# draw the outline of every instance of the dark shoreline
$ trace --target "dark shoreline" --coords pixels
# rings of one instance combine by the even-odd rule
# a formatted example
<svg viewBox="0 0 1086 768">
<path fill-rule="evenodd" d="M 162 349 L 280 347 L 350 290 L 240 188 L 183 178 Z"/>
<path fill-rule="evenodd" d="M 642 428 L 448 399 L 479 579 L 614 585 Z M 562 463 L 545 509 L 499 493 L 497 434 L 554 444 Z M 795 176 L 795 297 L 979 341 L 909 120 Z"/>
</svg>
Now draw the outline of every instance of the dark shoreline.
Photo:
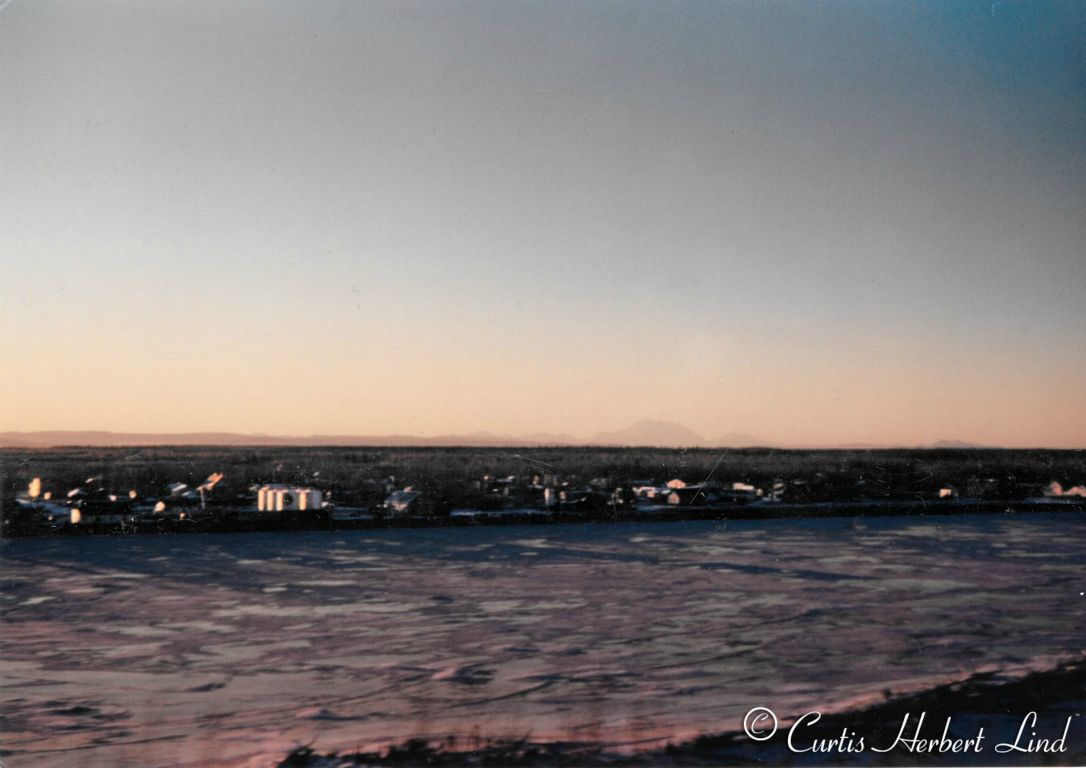
<svg viewBox="0 0 1086 768">
<path fill-rule="evenodd" d="M 949 500 L 885 501 L 708 505 L 702 506 L 660 506 L 647 510 L 576 512 L 529 510 L 478 512 L 472 517 L 431 516 L 378 518 L 360 521 L 337 521 L 326 515 L 259 514 L 247 509 L 223 509 L 199 518 L 105 525 L 83 524 L 77 526 L 66 524 L 53 528 L 6 526 L 2 538 L 73 537 L 92 535 L 124 535 L 212 533 L 283 532 L 288 531 L 429 528 L 537 524 L 546 525 L 588 523 L 688 521 L 695 520 L 750 520 L 909 516 L 920 519 L 931 516 L 989 514 L 1086 513 L 1086 499 L 1071 501 L 976 500 L 956 499 Z"/>
<path fill-rule="evenodd" d="M 839 739 L 844 731 L 853 735 L 851 750 L 842 748 L 820 752 L 795 753 L 787 746 L 788 721 L 782 716 L 781 727 L 772 738 L 758 743 L 739 730 L 729 731 L 630 755 L 610 753 L 594 745 L 581 743 L 489 742 L 463 749 L 454 742 L 437 745 L 414 739 L 380 752 L 318 753 L 307 747 L 298 747 L 279 764 L 279 768 L 325 768 L 353 766 L 438 766 L 450 768 L 481 766 L 539 767 L 602 766 L 848 765 L 879 766 L 912 765 L 957 766 L 982 765 L 1032 766 L 1037 765 L 1086 765 L 1086 682 L 1086 658 L 1009 680 L 995 672 L 977 673 L 965 680 L 894 698 L 870 707 L 823 716 L 815 725 L 797 731 L 796 747 Z M 939 740 L 947 718 L 951 718 L 948 739 L 971 739 L 983 728 L 985 740 L 980 751 L 914 752 L 895 742 L 907 715 L 913 724 L 920 713 L 927 713 L 921 738 Z M 1071 717 L 1064 751 L 996 753 L 995 744 L 1015 742 L 1021 721 L 1030 711 L 1038 714 L 1037 738 L 1048 738 L 1055 744 Z M 870 748 L 856 749 L 858 737 L 863 736 L 867 746 L 890 750 L 879 753 Z M 904 738 L 916 736 L 915 725 L 910 725 Z"/>
</svg>

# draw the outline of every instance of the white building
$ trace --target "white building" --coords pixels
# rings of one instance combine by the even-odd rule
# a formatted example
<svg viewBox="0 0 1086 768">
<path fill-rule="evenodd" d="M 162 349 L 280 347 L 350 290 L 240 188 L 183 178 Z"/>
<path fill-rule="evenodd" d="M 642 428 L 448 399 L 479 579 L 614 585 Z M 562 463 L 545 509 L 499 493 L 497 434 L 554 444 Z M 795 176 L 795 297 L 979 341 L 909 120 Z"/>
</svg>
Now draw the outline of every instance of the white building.
<svg viewBox="0 0 1086 768">
<path fill-rule="evenodd" d="M 260 487 L 257 494 L 257 507 L 260 512 L 307 511 L 321 510 L 323 501 L 321 491 L 309 488 L 292 487 L 279 484 L 271 484 Z"/>
</svg>

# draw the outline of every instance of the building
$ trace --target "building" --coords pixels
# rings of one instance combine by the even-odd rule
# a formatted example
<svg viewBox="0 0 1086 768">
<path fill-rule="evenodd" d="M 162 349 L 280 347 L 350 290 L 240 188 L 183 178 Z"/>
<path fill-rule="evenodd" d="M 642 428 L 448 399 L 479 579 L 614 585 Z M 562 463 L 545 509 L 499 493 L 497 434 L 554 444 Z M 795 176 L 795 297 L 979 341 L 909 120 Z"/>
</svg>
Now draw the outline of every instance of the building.
<svg viewBox="0 0 1086 768">
<path fill-rule="evenodd" d="M 719 496 L 714 489 L 705 487 L 702 483 L 674 489 L 667 495 L 666 500 L 669 505 L 678 506 L 702 506 L 719 501 Z"/>
<path fill-rule="evenodd" d="M 650 484 L 640 484 L 634 486 L 632 490 L 636 497 L 646 499 L 654 499 L 658 496 L 665 498 L 670 489 L 660 487 Z"/>
<path fill-rule="evenodd" d="M 271 484 L 260 487 L 257 494 L 257 507 L 259 512 L 309 511 L 320 510 L 323 505 L 322 492 L 311 488 L 292 487 L 279 484 Z"/>
<path fill-rule="evenodd" d="M 410 486 L 401 490 L 394 491 L 385 499 L 385 507 L 392 516 L 410 516 L 431 514 L 432 510 L 431 504 L 426 501 L 420 492 L 416 491 Z"/>
</svg>

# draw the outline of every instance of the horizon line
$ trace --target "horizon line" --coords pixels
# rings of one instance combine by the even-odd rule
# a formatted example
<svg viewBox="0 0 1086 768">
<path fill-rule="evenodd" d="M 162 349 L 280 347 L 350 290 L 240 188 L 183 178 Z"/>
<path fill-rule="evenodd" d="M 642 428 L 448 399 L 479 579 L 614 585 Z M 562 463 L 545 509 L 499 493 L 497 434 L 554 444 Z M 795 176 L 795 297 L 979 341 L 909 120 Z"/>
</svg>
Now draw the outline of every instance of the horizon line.
<svg viewBox="0 0 1086 768">
<path fill-rule="evenodd" d="M 685 450 L 1035 450 L 1083 451 L 1086 446 L 1056 447 L 1039 444 L 1016 446 L 981 444 L 963 440 L 945 439 L 922 443 L 886 443 L 860 440 L 837 443 L 794 443 L 753 441 L 730 444 L 703 439 L 686 443 L 679 441 L 644 442 L 598 441 L 569 435 L 570 440 L 548 441 L 513 435 L 498 434 L 483 430 L 461 434 L 453 433 L 432 435 L 392 434 L 379 435 L 335 434 L 282 435 L 211 430 L 179 432 L 136 432 L 105 430 L 12 430 L 0 431 L 0 449 L 41 449 L 91 447 L 105 448 L 196 447 L 230 447 L 381 448 L 603 448 Z M 49 440 L 49 435 L 55 435 L 56 443 Z"/>
</svg>

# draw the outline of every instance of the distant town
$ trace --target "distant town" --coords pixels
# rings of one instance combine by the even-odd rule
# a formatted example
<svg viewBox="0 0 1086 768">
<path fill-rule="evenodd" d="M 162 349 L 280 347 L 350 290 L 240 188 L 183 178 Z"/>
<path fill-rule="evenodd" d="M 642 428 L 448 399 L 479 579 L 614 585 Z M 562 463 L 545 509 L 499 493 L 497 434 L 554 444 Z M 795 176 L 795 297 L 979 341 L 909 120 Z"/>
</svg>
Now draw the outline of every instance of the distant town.
<svg viewBox="0 0 1086 768">
<path fill-rule="evenodd" d="M 91 470 L 81 473 L 77 449 L 24 452 L 17 464 L 23 471 L 37 463 L 55 466 L 56 475 L 36 474 L 16 488 L 13 471 L 7 470 L 1 532 L 7 536 L 89 533 L 278 530 L 284 529 L 419 526 L 658 519 L 754 518 L 1063 510 L 1081 512 L 1086 504 L 1086 484 L 1082 478 L 1083 452 L 990 452 L 1000 460 L 985 462 L 976 451 L 835 451 L 794 453 L 764 450 L 724 452 L 711 465 L 712 452 L 656 449 L 613 449 L 599 457 L 583 449 L 551 449 L 544 460 L 513 452 L 482 453 L 468 449 L 399 449 L 403 457 L 335 449 L 296 448 L 288 463 L 275 461 L 274 449 L 219 449 L 210 455 L 197 449 L 161 448 L 161 457 L 147 449 L 99 449 L 105 454 L 82 458 Z M 226 466 L 193 477 L 197 465 L 217 460 Z M 494 471 L 519 464 L 520 472 Z M 390 472 L 399 462 L 406 475 Z M 1040 477 L 1047 466 L 1055 476 Z M 667 474 L 646 473 L 656 467 Z"/>
</svg>

